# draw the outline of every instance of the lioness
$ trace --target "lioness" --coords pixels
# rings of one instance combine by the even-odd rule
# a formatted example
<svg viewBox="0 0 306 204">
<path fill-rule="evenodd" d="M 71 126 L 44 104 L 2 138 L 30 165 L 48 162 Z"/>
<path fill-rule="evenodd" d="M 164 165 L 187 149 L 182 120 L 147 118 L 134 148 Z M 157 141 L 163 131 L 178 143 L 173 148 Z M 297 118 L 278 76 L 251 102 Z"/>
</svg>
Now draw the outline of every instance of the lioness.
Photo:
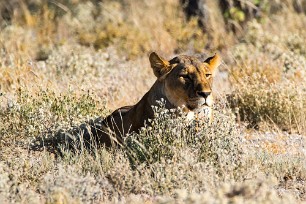
<svg viewBox="0 0 306 204">
<path fill-rule="evenodd" d="M 191 113 L 195 111 L 205 110 L 211 116 L 211 108 L 213 104 L 212 87 L 213 78 L 217 68 L 220 64 L 221 60 L 218 53 L 202 62 L 196 58 L 191 56 L 181 55 L 174 58 L 169 61 L 165 60 L 154 52 L 152 52 L 149 57 L 150 63 L 157 80 L 149 90 L 136 105 L 122 107 L 116 110 L 110 115 L 103 120 L 101 118 L 97 119 L 90 124 L 92 134 L 98 144 L 104 144 L 107 146 L 111 146 L 113 142 L 120 142 L 125 134 L 129 132 L 138 131 L 148 119 L 152 119 L 154 115 L 152 108 L 153 105 L 157 105 L 158 100 L 164 99 L 166 108 L 171 109 L 179 107 L 182 107 L 184 111 Z M 88 134 L 85 138 L 90 136 Z"/>
</svg>

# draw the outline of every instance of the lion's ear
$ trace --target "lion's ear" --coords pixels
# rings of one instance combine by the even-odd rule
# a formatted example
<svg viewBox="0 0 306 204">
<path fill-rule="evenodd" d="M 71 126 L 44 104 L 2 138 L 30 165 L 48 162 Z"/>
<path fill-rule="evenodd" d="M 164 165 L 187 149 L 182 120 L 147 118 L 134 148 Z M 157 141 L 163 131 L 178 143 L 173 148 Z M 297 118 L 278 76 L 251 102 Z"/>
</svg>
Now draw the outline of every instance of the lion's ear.
<svg viewBox="0 0 306 204">
<path fill-rule="evenodd" d="M 170 63 L 162 58 L 157 54 L 154 52 L 152 52 L 149 57 L 150 63 L 154 73 L 157 78 L 159 78 L 161 77 L 170 71 Z"/>
<path fill-rule="evenodd" d="M 206 63 L 209 65 L 209 68 L 213 75 L 213 77 L 215 73 L 217 69 L 217 68 L 221 63 L 222 60 L 221 59 L 220 55 L 216 53 L 215 55 L 206 59 L 205 62 Z"/>
</svg>

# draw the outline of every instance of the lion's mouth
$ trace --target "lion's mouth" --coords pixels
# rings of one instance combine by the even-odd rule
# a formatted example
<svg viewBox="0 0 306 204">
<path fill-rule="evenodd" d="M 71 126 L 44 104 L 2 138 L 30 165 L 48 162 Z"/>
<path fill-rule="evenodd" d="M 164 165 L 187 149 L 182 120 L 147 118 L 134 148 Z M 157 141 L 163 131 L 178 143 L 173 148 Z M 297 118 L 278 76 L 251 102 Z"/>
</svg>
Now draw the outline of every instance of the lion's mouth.
<svg viewBox="0 0 306 204">
<path fill-rule="evenodd" d="M 207 103 L 205 99 L 195 99 L 197 100 L 192 99 L 194 100 L 189 100 L 187 106 L 187 107 L 189 110 L 193 110 L 204 107 L 210 107 L 208 103 Z"/>
</svg>

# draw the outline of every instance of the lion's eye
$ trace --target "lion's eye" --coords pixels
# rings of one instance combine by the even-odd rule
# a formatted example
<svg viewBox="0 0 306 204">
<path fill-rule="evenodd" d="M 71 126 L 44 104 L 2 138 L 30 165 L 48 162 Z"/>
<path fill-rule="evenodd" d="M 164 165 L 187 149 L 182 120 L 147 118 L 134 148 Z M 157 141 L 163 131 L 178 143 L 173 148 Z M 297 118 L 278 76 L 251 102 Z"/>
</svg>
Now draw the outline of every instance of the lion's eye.
<svg viewBox="0 0 306 204">
<path fill-rule="evenodd" d="M 212 74 L 208 73 L 206 74 L 206 78 L 210 78 Z"/>
</svg>

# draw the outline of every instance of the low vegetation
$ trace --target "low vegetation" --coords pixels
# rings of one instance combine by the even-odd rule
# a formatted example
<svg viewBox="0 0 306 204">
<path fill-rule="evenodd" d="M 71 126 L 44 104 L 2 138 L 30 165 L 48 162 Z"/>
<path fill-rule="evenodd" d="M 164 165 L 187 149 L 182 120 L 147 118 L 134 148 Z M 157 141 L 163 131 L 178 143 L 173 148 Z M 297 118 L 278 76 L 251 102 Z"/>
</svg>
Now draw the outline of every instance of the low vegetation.
<svg viewBox="0 0 306 204">
<path fill-rule="evenodd" d="M 220 4 L 207 2 L 205 7 L 191 7 L 192 1 L 120 1 L 73 0 L 43 1 L 24 0 L 0 2 L 0 200 L 5 203 L 221 203 L 300 203 L 306 200 L 306 162 L 305 157 L 306 113 L 306 51 L 305 44 L 306 6 L 303 1 L 292 0 L 280 1 L 253 1 L 219 0 Z M 205 121 L 187 121 L 181 110 L 166 110 L 161 100 L 160 106 L 154 108 L 156 118 L 147 122 L 140 132 L 128 134 L 121 147 L 110 149 L 93 147 L 89 150 L 82 146 L 68 149 L 64 141 L 58 139 L 59 133 L 65 133 L 89 120 L 105 116 L 119 106 L 135 104 L 155 80 L 147 58 L 148 53 L 154 50 L 169 58 L 177 53 L 210 54 L 216 51 L 220 52 L 224 60 L 214 84 L 216 91 L 213 123 Z"/>
</svg>

